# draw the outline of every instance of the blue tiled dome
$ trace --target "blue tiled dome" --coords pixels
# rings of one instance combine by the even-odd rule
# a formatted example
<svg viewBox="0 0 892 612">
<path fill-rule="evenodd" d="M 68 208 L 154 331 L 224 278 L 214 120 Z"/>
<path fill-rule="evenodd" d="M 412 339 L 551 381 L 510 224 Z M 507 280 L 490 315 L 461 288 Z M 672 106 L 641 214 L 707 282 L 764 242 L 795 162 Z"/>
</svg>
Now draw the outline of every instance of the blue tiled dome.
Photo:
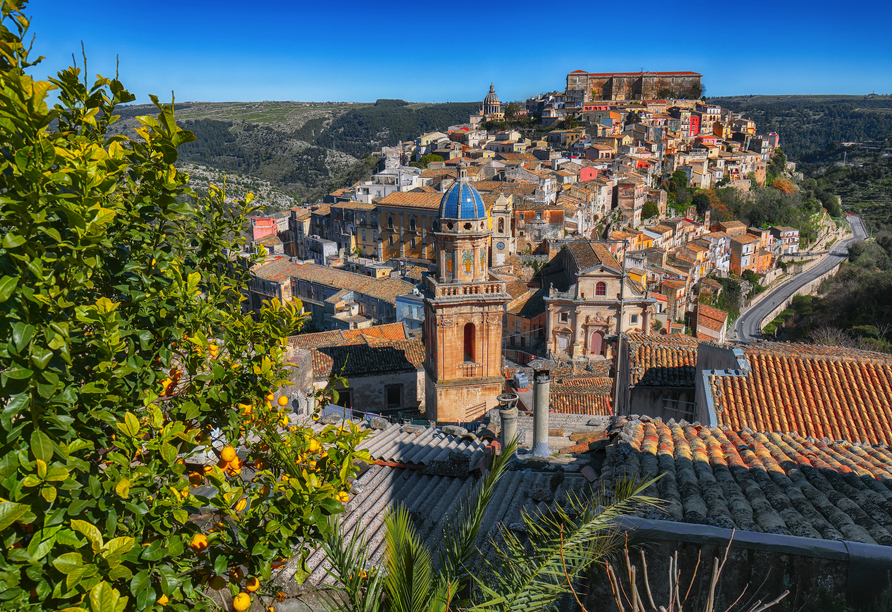
<svg viewBox="0 0 892 612">
<path fill-rule="evenodd" d="M 440 218 L 461 220 L 472 219 L 486 219 L 486 210 L 481 196 L 470 184 L 458 181 L 443 196 L 440 203 L 439 214 Z"/>
</svg>

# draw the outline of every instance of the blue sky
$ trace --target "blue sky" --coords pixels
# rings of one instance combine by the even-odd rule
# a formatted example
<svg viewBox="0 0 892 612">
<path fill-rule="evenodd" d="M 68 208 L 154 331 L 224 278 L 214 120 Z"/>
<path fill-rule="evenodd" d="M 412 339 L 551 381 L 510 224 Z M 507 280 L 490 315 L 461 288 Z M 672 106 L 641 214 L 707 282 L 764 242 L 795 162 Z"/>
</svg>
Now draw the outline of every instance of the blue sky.
<svg viewBox="0 0 892 612">
<path fill-rule="evenodd" d="M 48 57 L 34 76 L 43 76 L 70 65 L 72 52 L 81 64 L 80 45 L 85 43 L 89 73 L 113 76 L 118 55 L 123 84 L 146 103 L 150 92 L 168 100 L 172 89 L 179 101 L 252 101 L 256 100 L 371 101 L 380 98 L 400 98 L 411 101 L 480 101 L 492 80 L 502 100 L 521 100 L 541 92 L 564 89 L 566 72 L 577 69 L 595 72 L 692 70 L 703 73 L 707 95 L 776 94 L 892 93 L 892 4 L 875 0 L 850 5 L 808 2 L 681 3 L 645 0 L 639 3 L 469 2 L 465 1 L 396 3 L 343 0 L 283 1 L 182 0 L 170 3 L 38 0 L 29 6 L 36 53 Z"/>
</svg>

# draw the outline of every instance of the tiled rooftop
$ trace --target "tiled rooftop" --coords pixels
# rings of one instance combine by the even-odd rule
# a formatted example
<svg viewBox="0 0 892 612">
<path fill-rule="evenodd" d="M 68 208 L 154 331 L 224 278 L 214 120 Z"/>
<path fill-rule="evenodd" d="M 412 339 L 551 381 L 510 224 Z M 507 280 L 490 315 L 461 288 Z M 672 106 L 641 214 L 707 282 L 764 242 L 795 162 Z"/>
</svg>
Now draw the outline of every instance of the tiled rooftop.
<svg viewBox="0 0 892 612">
<path fill-rule="evenodd" d="M 718 422 L 736 429 L 746 427 L 762 431 L 797 432 L 801 435 L 874 444 L 892 444 L 892 355 L 827 346 L 763 343 L 744 349 L 751 372 L 735 374 L 709 374 L 708 382 Z"/>
<path fill-rule="evenodd" d="M 697 358 L 697 340 L 691 337 L 675 334 L 648 336 L 641 334 L 629 334 L 630 385 L 634 386 L 694 387 Z"/>
<path fill-rule="evenodd" d="M 619 271 L 620 266 L 605 244 L 599 242 L 579 241 L 574 241 L 566 244 L 564 248 L 568 249 L 576 262 L 579 270 L 585 270 L 598 265 L 602 265 Z"/>
<path fill-rule="evenodd" d="M 325 346 L 332 346 L 365 341 L 364 338 L 375 338 L 393 340 L 407 340 L 403 323 L 392 323 L 390 324 L 377 325 L 355 330 L 337 330 L 290 336 L 288 340 L 289 345 L 305 349 L 310 349 Z"/>
<path fill-rule="evenodd" d="M 305 264 L 300 266 L 295 266 L 291 271 L 291 277 L 341 289 L 348 289 L 395 304 L 396 296 L 411 292 L 414 287 L 414 284 L 395 278 L 377 279 L 339 269 L 313 264 Z"/>
<path fill-rule="evenodd" d="M 271 262 L 256 265 L 251 269 L 254 275 L 265 280 L 280 281 L 289 279 L 300 266 L 291 262 L 289 258 L 282 256 Z"/>
<path fill-rule="evenodd" d="M 318 346 L 312 349 L 314 376 L 318 378 L 326 378 L 332 374 L 341 373 L 344 377 L 378 375 L 419 369 L 424 361 L 424 344 L 420 339 L 392 340 L 360 337 L 354 340 L 349 340 L 342 344 Z"/>
<path fill-rule="evenodd" d="M 651 511 L 652 518 L 769 533 L 892 545 L 892 449 L 885 446 L 872 446 L 816 440 L 795 434 L 755 433 L 751 430 L 672 423 L 644 419 L 625 423 L 619 436 L 607 449 L 607 456 L 601 474 L 603 484 L 610 486 L 624 476 L 643 478 L 662 477 L 647 493 L 664 499 L 666 504 L 661 511 Z"/>
<path fill-rule="evenodd" d="M 552 383 L 550 387 L 551 399 L 551 407 L 555 412 L 575 414 L 596 415 L 603 415 L 607 416 L 613 414 L 612 387 L 613 379 L 608 377 L 596 377 L 592 376 L 567 379 L 559 383 Z"/>
<path fill-rule="evenodd" d="M 697 326 L 703 326 L 714 331 L 720 331 L 726 323 L 728 319 L 728 313 L 722 310 L 701 303 L 697 305 Z"/>
<path fill-rule="evenodd" d="M 438 209 L 442 198 L 443 194 L 439 192 L 419 192 L 412 191 L 408 192 L 394 192 L 377 201 L 378 205 L 383 206 L 391 206 L 414 207 Z"/>
</svg>

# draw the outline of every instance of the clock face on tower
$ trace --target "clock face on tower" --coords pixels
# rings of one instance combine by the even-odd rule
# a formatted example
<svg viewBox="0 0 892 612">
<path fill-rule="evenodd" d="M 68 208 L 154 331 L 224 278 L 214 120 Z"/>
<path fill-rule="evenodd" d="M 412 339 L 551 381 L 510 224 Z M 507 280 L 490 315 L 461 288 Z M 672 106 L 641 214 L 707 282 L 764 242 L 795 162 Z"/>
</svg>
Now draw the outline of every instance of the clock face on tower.
<svg viewBox="0 0 892 612">
<path fill-rule="evenodd" d="M 505 243 L 500 241 L 496 245 L 499 250 L 503 250 L 505 247 Z"/>
</svg>

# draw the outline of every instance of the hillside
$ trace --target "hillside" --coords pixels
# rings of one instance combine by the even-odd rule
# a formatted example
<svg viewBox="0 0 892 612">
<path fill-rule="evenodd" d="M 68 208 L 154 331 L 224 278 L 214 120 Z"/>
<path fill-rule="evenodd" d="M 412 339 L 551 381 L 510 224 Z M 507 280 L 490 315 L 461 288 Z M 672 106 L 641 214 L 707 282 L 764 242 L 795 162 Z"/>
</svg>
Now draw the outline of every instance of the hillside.
<svg viewBox="0 0 892 612">
<path fill-rule="evenodd" d="M 219 180 L 225 172 L 232 184 L 262 187 L 259 200 L 273 210 L 281 210 L 345 185 L 367 178 L 375 168 L 376 160 L 366 157 L 403 140 L 413 139 L 424 132 L 446 129 L 450 125 L 467 121 L 470 114 L 478 110 L 478 103 L 413 104 L 398 100 L 379 100 L 376 104 L 283 102 L 278 101 L 210 103 L 199 102 L 177 103 L 175 109 L 177 123 L 195 133 L 197 141 L 180 146 L 179 163 L 201 171 L 195 174 L 194 188 L 201 188 L 211 176 Z M 130 105 L 118 108 L 122 120 L 113 127 L 113 133 L 131 132 L 138 124 L 136 117 L 155 112 L 152 105 Z"/>
<path fill-rule="evenodd" d="M 892 133 L 892 96 L 870 95 L 753 96 L 709 97 L 709 102 L 743 113 L 746 117 L 755 121 L 760 133 L 777 132 L 781 138 L 781 146 L 790 160 L 797 161 L 808 153 L 825 147 L 832 142 L 860 142 L 884 137 Z"/>
</svg>

